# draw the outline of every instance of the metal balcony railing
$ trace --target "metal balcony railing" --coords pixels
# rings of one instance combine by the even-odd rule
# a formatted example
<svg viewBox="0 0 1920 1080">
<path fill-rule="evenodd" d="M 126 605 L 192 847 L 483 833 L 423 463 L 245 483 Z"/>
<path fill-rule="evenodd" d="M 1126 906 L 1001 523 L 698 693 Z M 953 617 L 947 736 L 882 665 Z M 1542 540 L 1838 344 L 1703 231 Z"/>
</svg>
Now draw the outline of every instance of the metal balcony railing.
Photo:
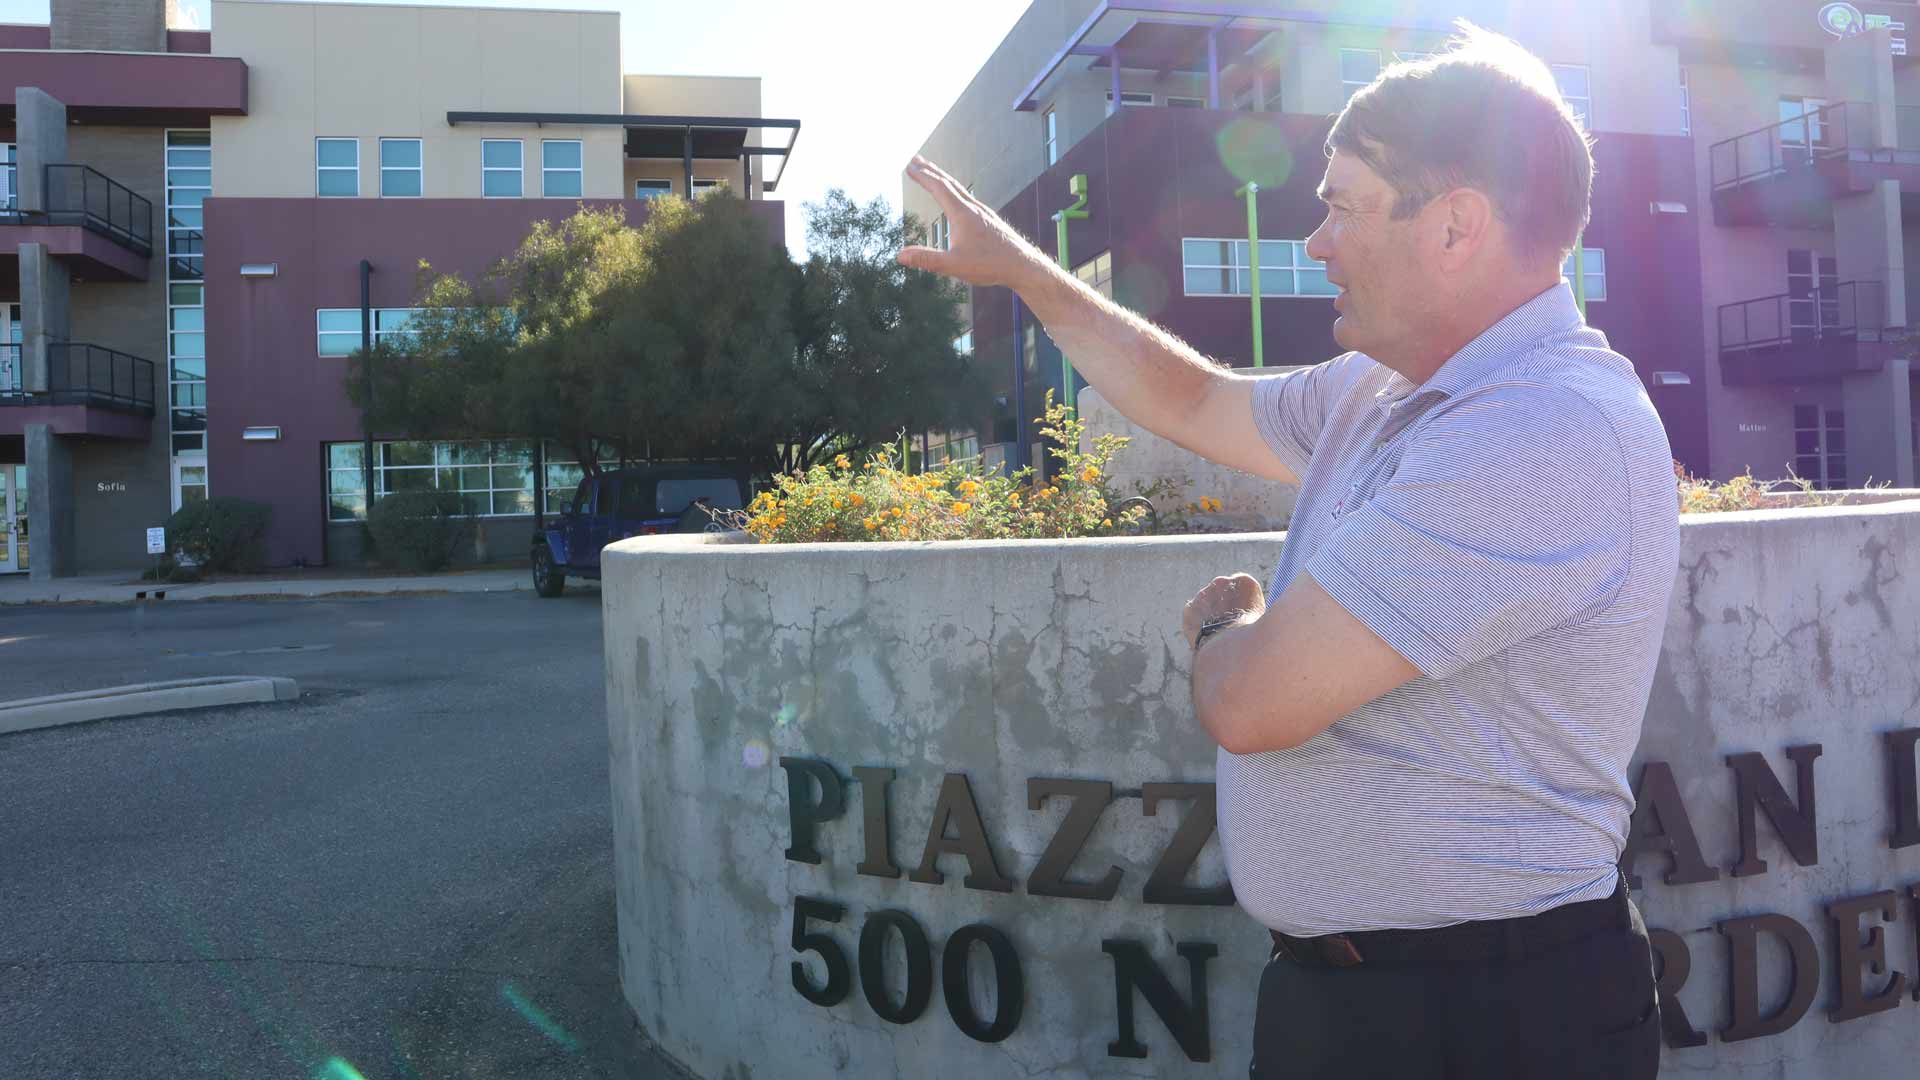
<svg viewBox="0 0 1920 1080">
<path fill-rule="evenodd" d="M 75 404 L 105 406 L 152 415 L 155 408 L 156 375 L 154 362 L 111 349 L 86 343 L 62 342 L 48 345 L 48 384 L 46 397 L 53 404 Z"/>
<path fill-rule="evenodd" d="M 22 394 L 22 365 L 23 349 L 19 343 L 0 343 L 0 401 L 12 398 L 19 398 Z"/>
<path fill-rule="evenodd" d="M 1853 146 L 1866 146 L 1871 123 L 1870 106 L 1856 102 L 1840 102 L 1814 109 L 1802 114 L 1714 144 L 1710 148 L 1710 176 L 1714 192 L 1763 178 L 1780 175 L 1819 160 L 1846 155 Z"/>
<path fill-rule="evenodd" d="M 1803 294 L 1787 293 L 1724 305 L 1718 309 L 1721 354 L 1820 342 L 1880 341 L 1890 336 L 1885 324 L 1885 285 L 1874 280 L 1826 284 Z"/>
<path fill-rule="evenodd" d="M 51 224 L 78 225 L 104 236 L 143 256 L 152 254 L 152 206 L 150 201 L 89 166 L 57 163 L 45 165 L 46 209 L 37 218 Z"/>
</svg>

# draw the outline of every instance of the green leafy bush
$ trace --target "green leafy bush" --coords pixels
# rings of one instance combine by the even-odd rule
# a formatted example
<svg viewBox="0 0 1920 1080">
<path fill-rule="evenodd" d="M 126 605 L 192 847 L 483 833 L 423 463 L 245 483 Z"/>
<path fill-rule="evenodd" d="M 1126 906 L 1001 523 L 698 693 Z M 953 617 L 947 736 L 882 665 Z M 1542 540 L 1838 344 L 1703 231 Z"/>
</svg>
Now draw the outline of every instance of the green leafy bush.
<svg viewBox="0 0 1920 1080">
<path fill-rule="evenodd" d="M 367 528 L 380 559 L 412 570 L 427 572 L 444 569 L 450 564 L 463 530 L 464 522 L 458 497 L 451 493 L 436 491 L 412 491 L 386 495 L 375 502 L 368 516 Z"/>
<path fill-rule="evenodd" d="M 255 569 L 263 562 L 265 536 L 272 519 L 272 507 L 242 499 L 215 497 L 185 505 L 168 520 L 167 531 L 172 550 L 204 571 L 216 572 Z"/>
<path fill-rule="evenodd" d="M 186 584 L 201 581 L 201 575 L 198 569 L 194 566 L 179 562 L 171 555 L 161 557 L 157 564 L 144 570 L 141 575 L 141 580 L 169 584 Z"/>
</svg>

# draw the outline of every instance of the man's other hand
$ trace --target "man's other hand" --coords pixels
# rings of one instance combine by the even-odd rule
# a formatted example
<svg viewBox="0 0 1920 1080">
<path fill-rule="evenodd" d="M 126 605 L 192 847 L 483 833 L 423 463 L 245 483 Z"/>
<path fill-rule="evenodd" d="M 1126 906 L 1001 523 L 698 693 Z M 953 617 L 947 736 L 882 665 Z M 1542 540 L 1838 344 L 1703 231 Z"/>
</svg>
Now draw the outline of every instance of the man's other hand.
<svg viewBox="0 0 1920 1080">
<path fill-rule="evenodd" d="M 975 286 L 1018 286 L 1032 270 L 1050 268 L 1045 256 L 1015 232 L 1001 217 L 966 191 L 963 185 L 932 163 L 917 155 L 907 168 L 907 175 L 931 194 L 947 218 L 950 238 L 948 251 L 921 245 L 910 246 L 899 252 L 898 261 L 909 268 L 938 273 Z"/>
<path fill-rule="evenodd" d="M 1228 614 L 1244 614 L 1247 620 L 1259 617 L 1266 610 L 1263 590 L 1258 580 L 1245 573 L 1236 573 L 1230 576 L 1217 577 L 1186 604 L 1183 614 L 1183 628 L 1190 647 L 1195 647 L 1202 627 Z"/>
</svg>

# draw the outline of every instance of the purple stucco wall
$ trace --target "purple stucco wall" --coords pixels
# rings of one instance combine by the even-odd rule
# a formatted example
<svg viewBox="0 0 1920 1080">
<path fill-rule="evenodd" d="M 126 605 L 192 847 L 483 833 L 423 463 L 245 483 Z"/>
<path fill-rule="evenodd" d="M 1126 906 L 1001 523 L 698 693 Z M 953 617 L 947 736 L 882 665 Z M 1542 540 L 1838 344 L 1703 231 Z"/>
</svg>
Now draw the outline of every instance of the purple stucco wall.
<svg viewBox="0 0 1920 1080">
<path fill-rule="evenodd" d="M 182 54 L 25 51 L 6 54 L 4 75 L 12 86 L 33 86 L 42 89 L 66 105 L 71 118 L 104 123 L 173 122 L 173 118 L 204 120 L 207 115 L 244 115 L 248 106 L 248 69 L 243 59 Z"/>
<path fill-rule="evenodd" d="M 1294 114 L 1131 108 L 1120 110 L 1067 152 L 1059 162 L 1000 209 L 1008 220 L 1050 254 L 1056 246 L 1053 212 L 1070 204 L 1069 179 L 1078 172 L 1088 175 L 1090 219 L 1070 226 L 1069 249 L 1075 264 L 1112 249 L 1116 298 L 1190 343 L 1203 354 L 1244 367 L 1252 363 L 1250 306 L 1243 298 L 1187 297 L 1182 280 L 1181 238 L 1246 236 L 1246 203 L 1232 193 L 1250 176 L 1261 179 L 1260 230 L 1265 238 L 1306 239 L 1324 216 L 1314 192 L 1325 168 L 1322 147 L 1330 120 Z M 1694 385 L 1650 391 L 1668 426 L 1676 456 L 1699 474 L 1706 471 L 1705 363 L 1697 232 L 1702 214 L 1655 216 L 1648 209 L 1654 201 L 1694 202 L 1693 144 L 1686 138 L 1604 134 L 1599 139 L 1592 222 L 1585 244 L 1606 249 L 1609 300 L 1590 305 L 1589 317 L 1650 381 L 1653 370 L 1687 372 Z M 1264 354 L 1268 366 L 1320 362 L 1340 351 L 1332 336 L 1333 310 L 1324 298 L 1269 298 L 1263 301 Z M 1011 294 L 1003 288 L 975 290 L 975 356 L 1009 387 L 1014 356 Z M 1030 402 L 1038 403 L 1040 392 L 1029 385 Z"/>
<path fill-rule="evenodd" d="M 206 202 L 206 299 L 210 481 L 214 494 L 257 500 L 275 507 L 268 561 L 277 565 L 323 562 L 324 502 L 323 443 L 361 439 L 360 417 L 344 390 L 345 359 L 318 357 L 316 309 L 359 307 L 359 261 L 372 262 L 371 302 L 374 307 L 413 307 L 419 261 L 429 260 L 437 270 L 477 277 L 516 247 L 536 220 L 561 220 L 575 209 L 574 201 L 522 199 L 272 199 L 214 198 Z M 784 203 L 753 202 L 775 241 L 784 236 Z M 271 262 L 279 268 L 273 278 L 240 279 L 239 264 Z M 246 426 L 279 426 L 278 442 L 242 442 Z M 648 203 L 623 200 L 630 223 L 644 221 Z"/>
</svg>

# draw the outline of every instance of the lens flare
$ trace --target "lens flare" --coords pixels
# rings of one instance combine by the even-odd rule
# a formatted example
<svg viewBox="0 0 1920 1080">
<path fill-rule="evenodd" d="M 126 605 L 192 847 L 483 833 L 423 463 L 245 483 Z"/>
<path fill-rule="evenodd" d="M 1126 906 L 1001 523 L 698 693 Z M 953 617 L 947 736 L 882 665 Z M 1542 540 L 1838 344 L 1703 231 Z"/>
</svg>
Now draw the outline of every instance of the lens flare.
<svg viewBox="0 0 1920 1080">
<path fill-rule="evenodd" d="M 531 1025 L 549 1039 L 570 1053 L 579 1050 L 579 1042 L 557 1022 L 526 997 L 510 981 L 501 985 L 501 994 L 504 1000 Z"/>
<path fill-rule="evenodd" d="M 314 1080 L 365 1080 L 364 1076 L 353 1066 L 343 1058 L 333 1057 L 326 1062 L 315 1071 Z"/>
<path fill-rule="evenodd" d="M 751 769 L 765 768 L 772 759 L 772 750 L 766 741 L 756 738 L 748 741 L 743 748 L 742 755 L 742 762 L 745 767 Z"/>
<path fill-rule="evenodd" d="M 1216 137 L 1216 148 L 1223 166 L 1237 181 L 1258 183 L 1263 189 L 1282 186 L 1291 176 L 1294 166 L 1294 155 L 1283 135 L 1272 126 L 1249 117 L 1242 117 L 1227 124 Z"/>
</svg>

